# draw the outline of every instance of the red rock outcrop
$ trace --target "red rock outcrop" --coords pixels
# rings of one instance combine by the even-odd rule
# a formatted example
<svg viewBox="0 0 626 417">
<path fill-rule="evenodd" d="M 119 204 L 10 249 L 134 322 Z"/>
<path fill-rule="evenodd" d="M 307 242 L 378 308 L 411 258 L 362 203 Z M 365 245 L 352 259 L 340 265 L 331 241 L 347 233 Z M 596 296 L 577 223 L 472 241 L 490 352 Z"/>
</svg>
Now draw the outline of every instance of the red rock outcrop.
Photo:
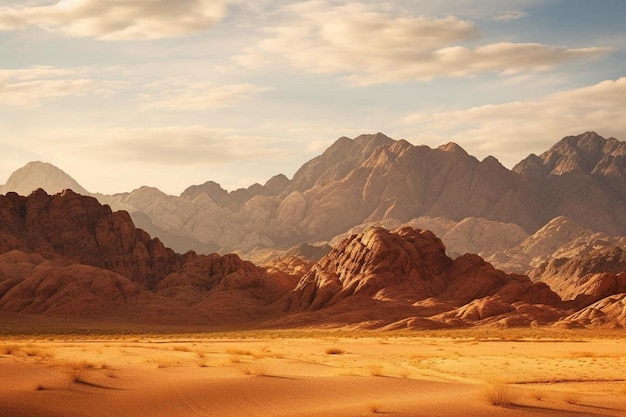
<svg viewBox="0 0 626 417">
<path fill-rule="evenodd" d="M 0 252 L 16 249 L 38 253 L 47 258 L 61 257 L 79 263 L 109 270 L 120 274 L 150 289 L 154 288 L 162 278 L 174 270 L 180 268 L 184 259 L 166 247 L 157 239 L 151 239 L 147 233 L 135 228 L 127 212 L 112 212 L 108 206 L 103 206 L 94 198 L 79 195 L 70 190 L 66 190 L 59 194 L 52 196 L 40 189 L 33 192 L 28 198 L 12 193 L 0 197 L 0 206 L 2 211 L 0 221 L 0 233 L 11 236 L 0 242 Z"/>
<path fill-rule="evenodd" d="M 430 326 L 437 322 L 441 326 L 467 326 L 495 316 L 500 319 L 511 317 L 513 313 L 526 315 L 526 325 L 535 321 L 544 323 L 564 315 L 559 309 L 561 299 L 543 283 L 534 283 L 526 276 L 510 275 L 495 269 L 478 256 L 468 254 L 453 260 L 446 256 L 445 248 L 439 239 L 430 232 L 405 227 L 391 232 L 381 228 L 372 228 L 359 235 L 354 235 L 344 241 L 318 263 L 301 279 L 296 288 L 285 300 L 284 309 L 294 314 L 289 323 L 295 323 L 298 319 L 311 322 L 328 320 L 333 323 L 343 320 L 369 323 L 368 327 L 383 327 L 399 321 L 406 322 L 407 317 L 427 319 Z M 529 306 L 535 306 L 534 314 Z"/>
<path fill-rule="evenodd" d="M 290 277 L 270 273 L 234 255 L 200 255 L 190 252 L 183 255 L 175 253 L 140 229 L 136 229 L 127 212 L 112 212 L 109 207 L 100 205 L 96 199 L 78 195 L 68 190 L 52 197 L 39 189 L 26 198 L 13 193 L 0 197 L 0 310 L 25 313 L 37 313 L 76 317 L 98 317 L 102 319 L 125 319 L 154 322 L 197 323 L 212 324 L 258 320 L 267 306 L 283 296 L 295 284 Z"/>
<path fill-rule="evenodd" d="M 552 288 L 565 300 L 577 299 L 577 306 L 581 308 L 583 300 L 587 300 L 587 305 L 609 295 L 615 294 L 623 291 L 615 281 L 616 274 L 626 272 L 626 247 L 618 246 L 596 247 L 584 247 L 567 257 L 556 257 L 536 268 L 533 272 L 533 277 L 547 283 Z"/>
<path fill-rule="evenodd" d="M 575 324 L 579 326 L 598 327 L 622 328 L 626 326 L 626 293 L 621 293 L 606 297 L 586 307 L 563 319 L 561 323 L 570 324 Z M 626 277 L 622 274 L 619 280 L 623 281 Z"/>
</svg>

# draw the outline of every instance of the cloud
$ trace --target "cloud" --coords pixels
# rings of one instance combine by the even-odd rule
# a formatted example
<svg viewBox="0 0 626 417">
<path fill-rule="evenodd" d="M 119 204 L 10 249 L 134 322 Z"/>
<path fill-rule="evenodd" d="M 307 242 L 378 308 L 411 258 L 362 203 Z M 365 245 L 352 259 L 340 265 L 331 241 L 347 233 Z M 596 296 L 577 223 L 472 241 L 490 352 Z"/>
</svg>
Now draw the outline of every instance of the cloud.
<svg viewBox="0 0 626 417">
<path fill-rule="evenodd" d="M 596 58 L 608 53 L 611 49 L 597 47 L 572 49 L 567 47 L 528 43 L 497 42 L 475 47 L 461 46 L 470 41 L 474 41 L 480 37 L 479 29 L 472 23 L 452 16 L 441 18 L 396 14 L 359 3 L 352 3 L 334 6 L 327 1 L 310 1 L 287 7 L 288 15 L 284 23 L 266 29 L 268 36 L 236 58 L 240 64 L 253 67 L 274 61 L 311 73 L 324 74 L 343 74 L 345 80 L 354 85 L 365 85 L 429 80 L 442 77 L 464 77 L 486 72 L 508 75 L 528 71 L 541 71 L 570 60 L 586 58 Z"/>
<path fill-rule="evenodd" d="M 495 16 L 495 17 L 491 18 L 496 21 L 502 21 L 507 22 L 519 19 L 527 16 L 528 14 L 525 12 L 521 11 L 517 10 L 519 11 L 507 11 Z"/>
<path fill-rule="evenodd" d="M 0 70 L 0 105 L 29 108 L 41 106 L 44 102 L 64 97 L 75 96 L 108 96 L 123 85 L 117 82 L 85 78 L 87 70 L 75 70 L 51 67 L 32 67 L 27 69 Z"/>
<path fill-rule="evenodd" d="M 182 36 L 208 29 L 221 20 L 226 14 L 226 6 L 223 0 L 61 0 L 49 5 L 0 7 L 0 30 L 16 30 L 31 26 L 37 26 L 53 32 L 61 32 L 69 36 L 82 37 L 89 37 L 106 40 L 155 39 Z"/>
<path fill-rule="evenodd" d="M 276 141 L 268 138 L 241 134 L 234 130 L 226 129 L 213 129 L 202 126 L 175 126 L 159 128 L 119 128 L 93 135 L 98 139 L 80 146 L 77 150 L 80 154 L 102 157 L 121 162 L 126 162 L 160 166 L 219 165 L 240 161 L 283 156 L 284 152 Z"/>
<path fill-rule="evenodd" d="M 443 140 L 452 138 L 479 156 L 495 155 L 506 165 L 512 166 L 530 153 L 540 153 L 547 149 L 559 138 L 592 130 L 604 136 L 614 136 L 622 139 L 626 138 L 626 120 L 623 116 L 623 110 L 626 106 L 626 77 L 615 80 L 609 80 L 587 87 L 555 93 L 533 100 L 519 101 L 496 105 L 486 105 L 462 110 L 414 113 L 404 118 L 403 122 L 420 132 L 422 136 L 439 137 Z"/>
<path fill-rule="evenodd" d="M 234 107 L 241 102 L 249 100 L 254 96 L 265 91 L 271 90 L 271 88 L 246 83 L 226 85 L 217 85 L 210 83 L 174 81 L 170 80 L 151 84 L 146 88 L 151 91 L 140 96 L 142 110 L 196 111 Z"/>
</svg>

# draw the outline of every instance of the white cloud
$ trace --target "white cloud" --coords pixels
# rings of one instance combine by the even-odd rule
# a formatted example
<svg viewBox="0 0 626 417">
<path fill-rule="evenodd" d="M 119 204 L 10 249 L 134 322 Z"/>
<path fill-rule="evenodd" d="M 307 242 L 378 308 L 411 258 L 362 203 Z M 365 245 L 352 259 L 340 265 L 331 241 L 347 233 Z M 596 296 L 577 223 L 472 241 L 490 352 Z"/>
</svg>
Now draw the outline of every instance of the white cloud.
<svg viewBox="0 0 626 417">
<path fill-rule="evenodd" d="M 500 42 L 474 47 L 461 46 L 480 37 L 479 31 L 473 23 L 450 16 L 443 18 L 435 18 L 388 12 L 360 3 L 352 3 L 335 6 L 325 1 L 309 1 L 288 7 L 288 17 L 285 23 L 267 28 L 268 37 L 252 47 L 236 58 L 241 65 L 258 66 L 274 60 L 311 73 L 328 74 L 342 74 L 349 83 L 359 85 L 429 80 L 441 77 L 460 77 L 489 72 L 507 75 L 521 72 L 546 70 L 566 61 L 583 58 L 595 58 L 608 53 L 611 49 L 597 47 L 576 49 L 532 43 L 520 43 Z"/>
<path fill-rule="evenodd" d="M 513 11 L 507 11 L 497 15 L 492 19 L 494 20 L 507 22 L 519 19 L 527 16 L 528 14 L 525 12 L 517 10 Z"/>
<path fill-rule="evenodd" d="M 58 31 L 75 37 L 90 37 L 107 40 L 154 39 L 181 36 L 208 29 L 221 20 L 226 14 L 226 6 L 223 0 L 61 0 L 49 5 L 0 7 L 0 30 L 16 30 L 31 26 L 38 26 L 50 31 Z"/>
<path fill-rule="evenodd" d="M 123 84 L 116 82 L 86 78 L 87 70 L 77 70 L 49 67 L 33 67 L 25 69 L 0 70 L 0 105 L 29 108 L 40 106 L 44 102 L 64 97 L 75 96 L 106 96 L 114 93 Z"/>
<path fill-rule="evenodd" d="M 148 92 L 140 96 L 142 110 L 194 111 L 235 107 L 238 103 L 249 100 L 254 96 L 272 88 L 243 83 L 242 84 L 216 85 L 211 83 L 174 81 L 170 80 L 151 84 L 147 86 Z"/>
<path fill-rule="evenodd" d="M 225 129 L 214 129 L 201 126 L 173 126 L 160 128 L 121 128 L 95 134 L 90 142 L 79 145 L 77 152 L 86 155 L 95 155 L 121 162 L 128 162 L 159 166 L 217 165 L 239 161 L 265 158 L 275 156 L 282 156 L 285 152 L 276 141 L 268 138 L 241 134 L 235 130 Z"/>
<path fill-rule="evenodd" d="M 615 80 L 609 80 L 587 87 L 555 93 L 536 99 L 496 105 L 487 105 L 461 110 L 428 113 L 422 112 L 407 116 L 403 121 L 424 136 L 441 138 L 441 142 L 453 139 L 478 156 L 494 155 L 506 165 L 512 166 L 530 153 L 537 153 L 546 150 L 557 140 L 564 136 L 578 134 L 592 130 L 604 136 L 614 136 L 622 139 L 626 138 L 626 120 L 623 116 L 623 110 L 626 106 L 626 77 Z"/>
</svg>

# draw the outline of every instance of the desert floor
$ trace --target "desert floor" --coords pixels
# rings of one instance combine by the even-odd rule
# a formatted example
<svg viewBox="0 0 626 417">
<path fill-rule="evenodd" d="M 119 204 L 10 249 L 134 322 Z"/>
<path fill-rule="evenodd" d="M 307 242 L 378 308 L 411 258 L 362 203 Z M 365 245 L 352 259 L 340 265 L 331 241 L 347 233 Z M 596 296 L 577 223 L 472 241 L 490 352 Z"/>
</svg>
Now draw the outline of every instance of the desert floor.
<svg viewBox="0 0 626 417">
<path fill-rule="evenodd" d="M 515 331 L 476 333 L 465 331 L 438 333 L 377 333 L 376 332 L 284 331 L 163 335 L 3 335 L 0 344 L 0 417 L 81 416 L 363 416 L 379 414 L 390 416 L 626 416 L 626 344 L 617 336 L 582 331 L 562 332 L 555 338 L 548 331 L 538 335 Z"/>
</svg>

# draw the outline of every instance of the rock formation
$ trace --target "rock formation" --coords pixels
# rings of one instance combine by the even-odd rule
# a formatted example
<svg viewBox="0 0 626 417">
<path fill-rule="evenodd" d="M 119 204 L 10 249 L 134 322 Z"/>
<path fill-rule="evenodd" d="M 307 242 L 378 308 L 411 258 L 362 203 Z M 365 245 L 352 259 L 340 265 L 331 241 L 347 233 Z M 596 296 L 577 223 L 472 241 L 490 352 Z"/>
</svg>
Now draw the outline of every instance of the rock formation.
<svg viewBox="0 0 626 417">
<path fill-rule="evenodd" d="M 67 190 L 53 197 L 38 189 L 26 198 L 13 193 L 0 197 L 0 310 L 24 313 L 37 313 L 75 317 L 97 317 L 101 319 L 120 319 L 161 323 L 166 322 L 220 325 L 233 322 L 258 320 L 267 305 L 273 303 L 293 287 L 293 277 L 270 273 L 234 255 L 198 255 L 191 251 L 181 256 L 165 246 L 157 239 L 152 239 L 146 232 L 135 228 L 127 212 L 112 212 L 109 207 L 100 205 L 96 199 L 79 195 Z"/>
<path fill-rule="evenodd" d="M 178 254 L 134 225 L 127 212 L 114 212 L 91 197 L 81 196 L 69 190 L 52 196 L 38 189 L 26 198 L 13 193 L 0 197 L 0 311 L 119 323 L 188 324 L 217 328 L 248 327 L 339 326 L 384 329 L 413 329 L 478 326 L 497 326 L 501 327 L 560 324 L 571 326 L 614 326 L 624 324 L 623 302 L 626 291 L 626 251 L 616 246 L 592 247 L 579 258 L 571 257 L 558 268 L 560 291 L 568 296 L 565 302 L 543 282 L 534 282 L 526 276 L 501 272 L 478 255 L 466 254 L 453 259 L 447 255 L 442 241 L 429 231 L 404 226 L 392 232 L 380 227 L 371 227 L 340 242 L 315 264 L 299 256 L 284 256 L 261 268 L 234 255 L 199 255 L 193 252 Z M 544 270 L 553 271 L 551 263 Z"/>
<path fill-rule="evenodd" d="M 534 283 L 524 276 L 507 274 L 494 268 L 477 255 L 467 254 L 453 260 L 446 255 L 444 244 L 431 232 L 404 227 L 393 232 L 380 228 L 373 228 L 345 240 L 304 275 L 293 292 L 285 299 L 283 308 L 291 314 L 280 324 L 287 325 L 318 322 L 337 325 L 360 323 L 365 327 L 394 328 L 405 326 L 416 328 L 429 328 L 472 325 L 482 321 L 496 321 L 503 325 L 528 325 L 533 322 L 548 323 L 562 317 L 560 298 L 543 283 Z"/>
</svg>

